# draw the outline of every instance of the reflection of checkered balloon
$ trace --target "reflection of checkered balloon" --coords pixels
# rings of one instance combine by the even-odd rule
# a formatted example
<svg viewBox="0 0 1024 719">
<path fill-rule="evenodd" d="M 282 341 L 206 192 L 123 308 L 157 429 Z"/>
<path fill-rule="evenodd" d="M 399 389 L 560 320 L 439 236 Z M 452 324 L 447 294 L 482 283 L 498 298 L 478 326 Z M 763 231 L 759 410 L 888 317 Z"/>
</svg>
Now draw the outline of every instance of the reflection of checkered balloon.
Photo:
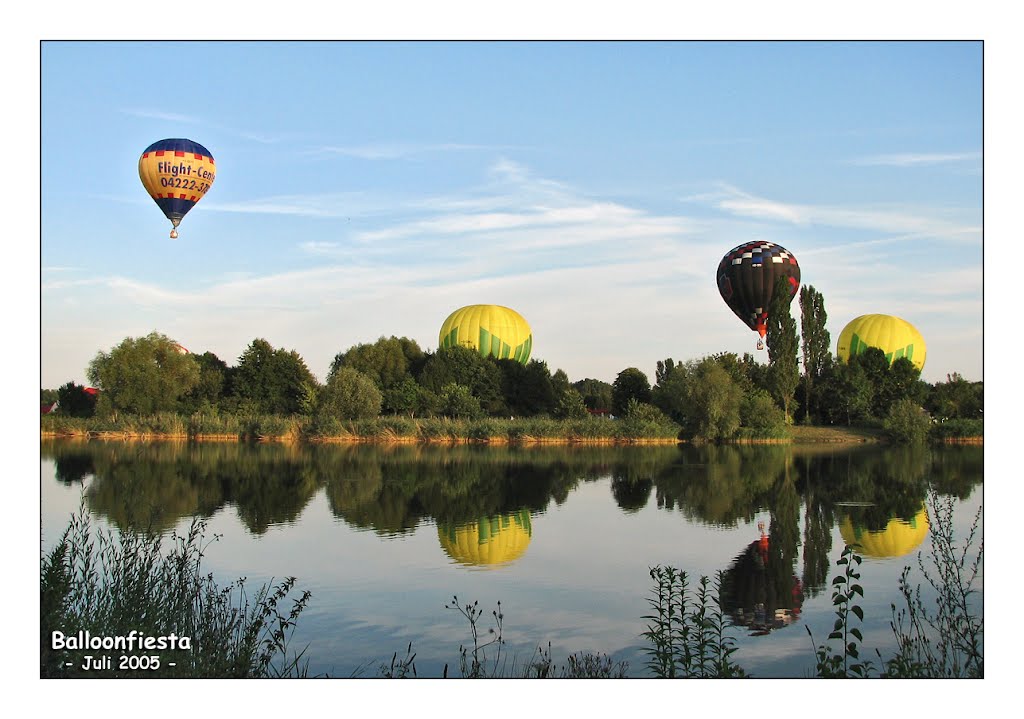
<svg viewBox="0 0 1024 719">
<path fill-rule="evenodd" d="M 766 332 L 767 312 L 776 281 L 784 277 L 789 283 L 791 301 L 799 289 L 800 271 L 796 258 L 785 248 L 772 242 L 756 241 L 743 244 L 732 249 L 722 259 L 717 270 L 717 282 L 720 293 L 729 308 L 749 327 L 764 336 Z"/>
</svg>

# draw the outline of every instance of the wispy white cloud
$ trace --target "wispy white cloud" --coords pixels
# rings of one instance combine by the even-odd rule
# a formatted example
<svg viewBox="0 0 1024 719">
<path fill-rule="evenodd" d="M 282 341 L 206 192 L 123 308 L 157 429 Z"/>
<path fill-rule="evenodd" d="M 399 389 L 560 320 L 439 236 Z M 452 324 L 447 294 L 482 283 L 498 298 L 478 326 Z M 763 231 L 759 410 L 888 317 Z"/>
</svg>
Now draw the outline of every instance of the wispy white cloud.
<svg viewBox="0 0 1024 719">
<path fill-rule="evenodd" d="M 500 149 L 505 146 L 494 146 L 466 143 L 426 143 L 389 142 L 385 143 L 371 143 L 359 145 L 328 145 L 317 148 L 313 153 L 318 154 L 338 155 L 371 160 L 391 160 L 432 153 L 449 152 L 458 152 Z"/>
<path fill-rule="evenodd" d="M 982 156 L 981 152 L 965 152 L 961 153 L 899 153 L 875 155 L 851 160 L 850 164 L 865 166 L 883 166 L 906 167 L 975 161 L 980 160 Z"/>
<path fill-rule="evenodd" d="M 161 120 L 169 122 L 193 124 L 200 122 L 197 118 L 187 115 L 159 110 L 136 108 L 123 108 L 122 113 L 141 118 Z"/>
<path fill-rule="evenodd" d="M 804 226 L 816 225 L 891 233 L 902 235 L 907 239 L 939 237 L 952 240 L 981 241 L 981 226 L 947 219 L 948 210 L 944 208 L 884 207 L 868 206 L 852 207 L 787 203 L 756 196 L 722 183 L 720 192 L 691 196 L 687 200 L 705 202 L 732 214 L 761 220 L 778 221 Z"/>
<path fill-rule="evenodd" d="M 370 206 L 362 193 L 335 193 L 331 194 L 282 195 L 229 202 L 204 201 L 203 210 L 249 214 L 267 214 L 312 217 L 348 217 L 367 211 Z"/>
</svg>

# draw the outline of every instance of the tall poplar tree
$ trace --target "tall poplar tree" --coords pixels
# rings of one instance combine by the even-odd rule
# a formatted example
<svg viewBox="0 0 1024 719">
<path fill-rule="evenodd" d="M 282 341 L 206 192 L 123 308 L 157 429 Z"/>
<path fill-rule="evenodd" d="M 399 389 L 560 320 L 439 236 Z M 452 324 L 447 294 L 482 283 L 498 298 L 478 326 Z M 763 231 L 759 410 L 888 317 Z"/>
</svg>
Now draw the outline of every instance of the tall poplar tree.
<svg viewBox="0 0 1024 719">
<path fill-rule="evenodd" d="M 799 338 L 796 332 L 796 321 L 792 318 L 790 310 L 791 297 L 787 278 L 779 278 L 775 285 L 768 313 L 766 340 L 769 358 L 768 376 L 771 394 L 783 409 L 787 423 L 791 423 L 790 406 L 793 401 L 799 380 L 798 356 Z"/>
<path fill-rule="evenodd" d="M 804 400 L 806 404 L 806 414 L 810 417 L 817 417 L 819 413 L 815 390 L 816 383 L 826 369 L 831 366 L 830 335 L 826 328 L 827 314 L 825 309 L 823 296 L 812 286 L 803 286 L 800 291 L 801 323 L 801 330 L 804 372 Z"/>
</svg>

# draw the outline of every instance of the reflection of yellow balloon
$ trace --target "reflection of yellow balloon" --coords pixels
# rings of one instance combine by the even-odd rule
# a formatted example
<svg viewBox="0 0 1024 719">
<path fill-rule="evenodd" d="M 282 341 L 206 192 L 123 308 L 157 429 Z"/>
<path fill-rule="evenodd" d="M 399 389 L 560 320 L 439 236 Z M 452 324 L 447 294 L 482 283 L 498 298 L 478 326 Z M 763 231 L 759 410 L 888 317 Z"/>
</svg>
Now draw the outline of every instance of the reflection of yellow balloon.
<svg viewBox="0 0 1024 719">
<path fill-rule="evenodd" d="M 844 520 L 840 527 L 841 536 L 847 545 L 859 544 L 858 553 L 865 556 L 881 558 L 902 556 L 916 549 L 928 535 L 929 525 L 926 511 L 923 507 L 910 522 L 896 518 L 890 520 L 884 530 L 874 531 L 854 526 L 849 517 Z"/>
<path fill-rule="evenodd" d="M 439 335 L 439 348 L 463 346 L 476 350 L 485 356 L 513 359 L 523 364 L 528 362 L 532 347 L 532 331 L 525 319 L 514 310 L 498 305 L 472 305 L 455 310 L 443 323 Z"/>
<path fill-rule="evenodd" d="M 906 357 L 921 371 L 925 363 L 926 349 L 925 341 L 919 331 L 907 321 L 891 315 L 877 314 L 859 316 L 847 324 L 841 333 L 837 345 L 837 355 L 844 361 L 848 361 L 850 356 L 862 353 L 869 347 L 876 347 L 882 350 L 890 364 L 900 357 Z"/>
<path fill-rule="evenodd" d="M 458 563 L 477 566 L 495 566 L 510 563 L 524 554 L 530 541 L 532 534 L 529 511 L 524 509 L 515 513 L 481 519 L 475 522 L 455 526 L 455 525 L 438 524 L 438 534 L 441 545 L 445 552 Z"/>
</svg>

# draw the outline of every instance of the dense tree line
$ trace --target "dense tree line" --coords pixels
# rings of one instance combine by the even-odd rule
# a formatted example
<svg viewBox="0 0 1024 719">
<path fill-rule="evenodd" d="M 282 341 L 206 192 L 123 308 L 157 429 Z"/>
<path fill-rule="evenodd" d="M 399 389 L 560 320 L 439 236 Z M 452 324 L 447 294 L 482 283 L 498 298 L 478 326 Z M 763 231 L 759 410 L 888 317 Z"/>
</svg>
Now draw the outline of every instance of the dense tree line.
<svg viewBox="0 0 1024 719">
<path fill-rule="evenodd" d="M 790 423 L 886 426 L 903 437 L 914 438 L 933 421 L 982 419 L 984 386 L 955 374 L 934 386 L 920 380 L 918 369 L 904 357 L 889 364 L 881 350 L 871 348 L 844 363 L 831 355 L 824 299 L 811 285 L 801 289 L 801 336 L 791 315 L 788 286 L 778 285 L 770 308 L 766 337 L 769 363 L 758 363 L 751 354 L 720 353 L 678 363 L 671 358 L 656 362 L 654 385 L 639 367 L 621 370 L 611 384 L 591 377 L 572 382 L 561 368 L 552 373 L 545 361 L 534 359 L 523 365 L 515 360 L 490 358 L 462 346 L 425 351 L 411 338 L 385 337 L 338 352 L 322 385 L 296 351 L 273 347 L 265 338 L 255 338 L 232 365 L 209 352 L 192 355 L 161 333 L 126 339 L 108 352 L 98 352 L 86 373 L 98 395 L 70 382 L 56 390 L 43 390 L 43 402 L 57 398 L 61 413 L 79 417 L 163 412 L 253 414 L 306 416 L 329 432 L 332 422 L 381 416 L 477 418 L 488 417 L 532 417 L 577 418 L 591 414 L 653 422 L 675 421 L 685 437 L 713 441 L 745 436 L 781 437 Z"/>
</svg>

